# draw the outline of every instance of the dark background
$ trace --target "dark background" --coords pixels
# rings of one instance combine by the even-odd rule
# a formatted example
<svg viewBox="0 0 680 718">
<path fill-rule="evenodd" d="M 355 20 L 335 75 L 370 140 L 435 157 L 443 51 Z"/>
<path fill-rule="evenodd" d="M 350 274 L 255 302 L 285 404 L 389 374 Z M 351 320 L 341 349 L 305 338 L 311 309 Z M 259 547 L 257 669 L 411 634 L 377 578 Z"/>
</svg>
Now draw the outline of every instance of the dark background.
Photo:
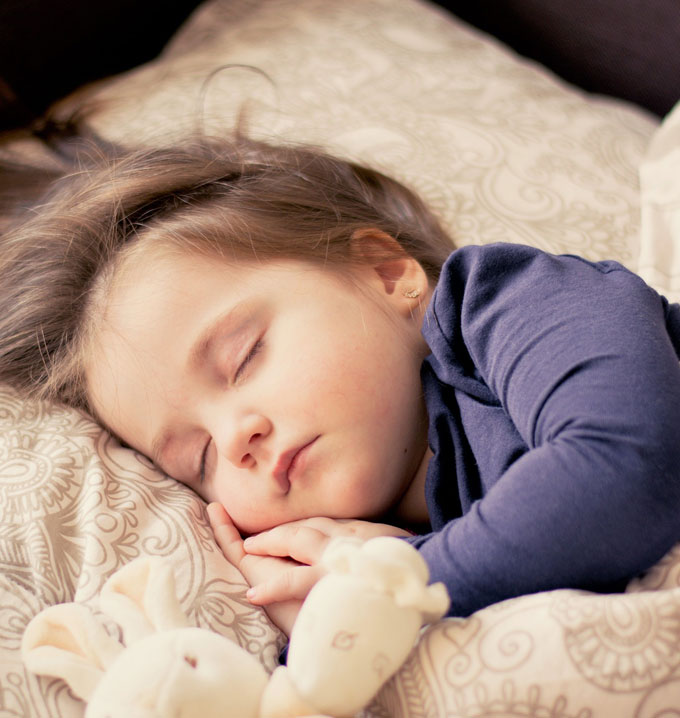
<svg viewBox="0 0 680 718">
<path fill-rule="evenodd" d="M 0 0 L 0 130 L 23 125 L 43 113 L 50 103 L 85 83 L 126 70 L 151 59 L 158 54 L 171 35 L 198 4 L 200 0 Z"/>
<path fill-rule="evenodd" d="M 440 4 L 471 23 L 495 35 L 521 53 L 541 62 L 569 81 L 591 91 L 631 100 L 659 115 L 665 115 L 680 97 L 680 0 L 441 0 Z M 0 130 L 26 125 L 44 112 L 50 103 L 87 82 L 129 69 L 153 58 L 201 0 L 0 0 Z"/>
<path fill-rule="evenodd" d="M 441 4 L 468 22 L 494 35 L 521 53 L 539 61 L 570 82 L 590 91 L 627 99 L 661 116 L 666 115 L 680 98 L 680 0 L 442 0 Z"/>
</svg>

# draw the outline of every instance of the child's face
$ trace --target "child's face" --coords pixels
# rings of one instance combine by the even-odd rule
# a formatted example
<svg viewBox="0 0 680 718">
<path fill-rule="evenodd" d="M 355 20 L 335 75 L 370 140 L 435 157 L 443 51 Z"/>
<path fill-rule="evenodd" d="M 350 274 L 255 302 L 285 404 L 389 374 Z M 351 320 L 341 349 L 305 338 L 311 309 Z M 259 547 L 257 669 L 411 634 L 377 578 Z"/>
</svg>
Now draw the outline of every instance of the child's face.
<svg viewBox="0 0 680 718">
<path fill-rule="evenodd" d="M 371 519 L 397 504 L 418 469 L 426 447 L 426 417 L 418 371 L 426 349 L 420 333 L 418 301 L 389 290 L 373 267 L 357 270 L 358 278 L 377 294 L 375 303 L 349 283 L 302 262 L 228 264 L 215 258 L 179 253 L 163 255 L 121 272 L 110 293 L 87 376 L 93 403 L 102 420 L 127 443 L 153 459 L 166 473 L 194 489 L 207 500 L 221 502 L 242 532 L 254 533 L 288 521 L 314 516 Z"/>
</svg>

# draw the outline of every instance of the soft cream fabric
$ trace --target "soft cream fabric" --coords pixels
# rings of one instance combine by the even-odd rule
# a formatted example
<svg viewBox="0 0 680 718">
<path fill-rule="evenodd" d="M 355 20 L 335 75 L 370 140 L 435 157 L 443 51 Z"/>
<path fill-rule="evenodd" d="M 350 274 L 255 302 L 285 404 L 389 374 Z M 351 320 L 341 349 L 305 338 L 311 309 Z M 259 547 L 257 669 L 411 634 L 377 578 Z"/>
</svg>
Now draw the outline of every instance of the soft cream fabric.
<svg viewBox="0 0 680 718">
<path fill-rule="evenodd" d="M 635 265 L 639 223 L 638 164 L 658 120 L 623 103 L 588 97 L 566 86 L 538 66 L 522 61 L 491 39 L 474 32 L 441 9 L 416 0 L 246 0 L 241 2 L 218 0 L 203 5 L 167 49 L 162 59 L 105 86 L 96 98 L 102 109 L 95 113 L 94 126 L 109 138 L 151 143 L 197 130 L 220 133 L 232 128 L 244 108 L 252 131 L 259 137 L 316 143 L 383 169 L 418 190 L 439 213 L 460 243 L 503 241 L 525 242 L 548 250 L 580 253 L 592 259 L 607 256 Z"/>
<path fill-rule="evenodd" d="M 680 303 L 680 103 L 666 118 L 661 127 L 655 134 L 640 168 L 641 194 L 641 229 L 640 254 L 637 270 L 646 281 L 663 293 L 672 301 Z"/>
<path fill-rule="evenodd" d="M 615 101 L 584 96 L 438 9 L 418 0 L 213 0 L 200 7 L 157 61 L 99 87 L 94 124 L 106 137 L 136 142 L 181 141 L 182 134 L 199 128 L 218 133 L 232 127 L 243 105 L 254 133 L 265 138 L 313 142 L 382 168 L 420 191 L 461 243 L 502 240 L 529 243 L 550 251 L 579 253 L 591 258 L 615 258 L 635 269 L 640 252 L 638 167 L 658 123 L 640 111 Z M 83 710 L 60 681 L 32 678 L 19 661 L 18 648 L 24 625 L 44 606 L 73 599 L 94 605 L 102 583 L 115 569 L 139 555 L 170 556 L 177 571 L 181 601 L 192 622 L 232 637 L 272 668 L 281 640 L 263 613 L 244 600 L 244 580 L 216 551 L 200 501 L 76 412 L 25 402 L 8 390 L 0 391 L 0 716 L 78 718 Z M 641 718 L 677 714 L 680 697 L 680 556 L 676 553 L 664 560 L 630 595 L 600 597 L 567 590 L 525 597 L 486 609 L 465 620 L 447 620 L 428 630 L 412 657 L 364 715 L 369 716 L 549 716 L 556 718 Z"/>
<path fill-rule="evenodd" d="M 208 627 L 233 639 L 259 658 L 269 670 L 274 668 L 283 642 L 262 611 L 256 610 L 246 601 L 243 577 L 223 557 L 214 544 L 202 503 L 191 491 L 153 469 L 145 459 L 123 448 L 90 420 L 76 411 L 23 401 L 11 390 L 0 388 L 0 716 L 82 716 L 82 705 L 74 700 L 60 681 L 31 677 L 20 662 L 19 649 L 22 633 L 30 618 L 46 606 L 73 600 L 98 607 L 98 592 L 109 574 L 140 555 L 167 556 L 173 563 L 181 605 L 193 625 Z"/>
<path fill-rule="evenodd" d="M 472 716 L 542 716 L 560 718 L 646 718 L 677 715 L 680 700 L 680 550 L 673 551 L 657 570 L 664 576 L 663 582 L 648 580 L 624 595 L 597 595 L 565 589 L 522 597 L 491 606 L 466 619 L 448 619 L 430 627 L 401 671 L 380 693 L 364 716 L 402 718 L 453 716 L 460 718 Z"/>
</svg>

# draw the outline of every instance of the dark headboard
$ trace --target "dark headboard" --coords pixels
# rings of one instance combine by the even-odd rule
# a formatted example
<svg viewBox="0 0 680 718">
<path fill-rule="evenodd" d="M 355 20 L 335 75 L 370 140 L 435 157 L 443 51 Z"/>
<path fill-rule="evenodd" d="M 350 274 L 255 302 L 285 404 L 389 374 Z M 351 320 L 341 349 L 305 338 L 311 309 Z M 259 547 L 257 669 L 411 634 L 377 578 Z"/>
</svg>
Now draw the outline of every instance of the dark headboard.
<svg viewBox="0 0 680 718">
<path fill-rule="evenodd" d="M 200 0 L 0 0 L 0 130 L 24 125 L 43 112 L 50 103 L 85 83 L 131 68 L 156 56 L 174 31 L 198 4 Z"/>
<path fill-rule="evenodd" d="M 632 101 L 661 116 L 667 113 L 680 98 L 680 0 L 482 0 L 441 0 L 441 4 L 466 21 L 496 36 L 521 54 L 539 61 L 570 82 L 588 91 L 610 95 Z"/>
<path fill-rule="evenodd" d="M 680 0 L 469 0 L 440 0 L 440 4 L 470 23 L 494 35 L 524 55 L 534 58 L 571 82 L 587 90 L 627 99 L 663 116 L 680 97 Z M 200 0 L 0 0 L 0 130 L 21 125 L 43 112 L 50 103 L 86 82 L 125 70 L 153 58 Z"/>
</svg>

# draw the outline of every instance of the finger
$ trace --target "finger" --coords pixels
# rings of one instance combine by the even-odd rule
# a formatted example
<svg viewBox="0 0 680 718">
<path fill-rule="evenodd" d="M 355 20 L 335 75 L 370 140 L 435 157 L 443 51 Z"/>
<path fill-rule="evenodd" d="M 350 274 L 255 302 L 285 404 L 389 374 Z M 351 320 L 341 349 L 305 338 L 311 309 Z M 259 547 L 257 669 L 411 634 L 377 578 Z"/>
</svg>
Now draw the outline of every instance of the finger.
<svg viewBox="0 0 680 718">
<path fill-rule="evenodd" d="M 327 517 L 313 517 L 292 522 L 285 525 L 292 526 L 306 526 L 317 529 L 331 537 L 335 536 L 346 537 L 355 537 L 365 540 L 378 536 L 392 536 L 405 537 L 414 535 L 411 531 L 395 526 L 371 521 L 352 519 L 335 519 Z"/>
<path fill-rule="evenodd" d="M 243 540 L 238 530 L 234 525 L 224 507 L 216 501 L 207 506 L 208 517 L 217 543 L 227 560 L 238 567 L 245 555 L 243 544 Z"/>
<path fill-rule="evenodd" d="M 265 610 L 270 619 L 275 624 L 289 637 L 303 601 L 295 600 L 290 601 L 284 601 L 268 605 Z"/>
<path fill-rule="evenodd" d="M 250 602 L 256 605 L 265 605 L 292 600 L 304 600 L 311 589 L 324 574 L 323 570 L 316 566 L 302 566 L 283 572 L 272 578 L 249 589 L 246 595 Z"/>
<path fill-rule="evenodd" d="M 252 555 L 246 554 L 239 565 L 239 569 L 251 587 L 268 581 L 286 571 L 301 564 L 286 558 Z"/>
<path fill-rule="evenodd" d="M 316 529 L 307 526 L 292 524 L 284 524 L 260 534 L 247 538 L 242 546 L 248 554 L 289 557 L 301 563 L 308 564 L 318 563 L 330 539 L 328 535 Z"/>
<path fill-rule="evenodd" d="M 351 519 L 337 519 L 321 516 L 308 518 L 295 520 L 281 525 L 296 527 L 306 527 L 315 529 L 330 536 L 336 533 L 347 534 L 345 524 L 355 521 Z"/>
</svg>

